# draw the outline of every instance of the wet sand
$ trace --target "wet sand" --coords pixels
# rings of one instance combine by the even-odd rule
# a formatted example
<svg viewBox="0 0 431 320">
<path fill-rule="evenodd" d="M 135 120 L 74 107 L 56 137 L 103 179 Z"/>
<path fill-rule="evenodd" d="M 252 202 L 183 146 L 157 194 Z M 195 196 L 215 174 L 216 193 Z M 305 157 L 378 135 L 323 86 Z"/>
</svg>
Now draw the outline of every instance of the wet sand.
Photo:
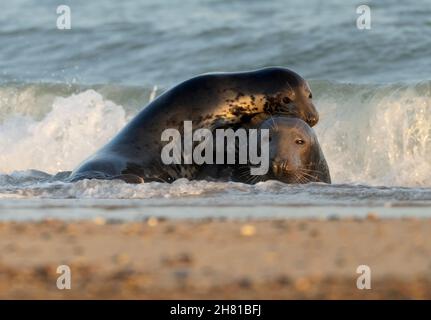
<svg viewBox="0 0 431 320">
<path fill-rule="evenodd" d="M 325 220 L 309 219 L 267 220 L 158 220 L 153 218 L 140 222 L 105 221 L 102 217 L 91 221 L 68 222 L 55 220 L 35 222 L 0 222 L 0 299 L 7 299 L 191 299 L 345 299 L 412 298 L 416 299 L 431 298 L 431 219 L 379 219 L 371 214 L 367 219 L 335 219 Z M 58 266 L 66 264 L 72 269 L 71 290 L 59 290 L 56 286 Z M 356 286 L 357 275 L 356 270 L 359 265 L 368 265 L 371 269 L 371 290 L 359 290 Z"/>
</svg>

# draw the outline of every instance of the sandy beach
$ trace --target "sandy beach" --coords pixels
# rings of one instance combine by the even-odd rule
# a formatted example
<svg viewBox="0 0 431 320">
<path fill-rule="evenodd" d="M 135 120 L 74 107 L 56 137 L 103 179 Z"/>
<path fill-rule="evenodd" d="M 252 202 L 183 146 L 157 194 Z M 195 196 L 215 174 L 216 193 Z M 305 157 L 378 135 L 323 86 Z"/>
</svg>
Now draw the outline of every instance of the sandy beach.
<svg viewBox="0 0 431 320">
<path fill-rule="evenodd" d="M 431 298 L 431 219 L 380 219 L 374 214 L 365 219 L 342 219 L 232 220 L 220 219 L 186 220 L 150 219 L 139 222 L 124 222 L 99 218 L 93 220 L 69 222 L 54 220 L 35 222 L 0 222 L 0 299 L 263 299 L 344 299 L 411 298 L 418 299 Z M 368 265 L 371 269 L 371 290 L 359 290 L 356 286 L 357 275 L 356 270 L 359 265 Z M 58 265 L 68 265 L 71 269 L 71 290 L 59 290 L 56 286 Z"/>
</svg>

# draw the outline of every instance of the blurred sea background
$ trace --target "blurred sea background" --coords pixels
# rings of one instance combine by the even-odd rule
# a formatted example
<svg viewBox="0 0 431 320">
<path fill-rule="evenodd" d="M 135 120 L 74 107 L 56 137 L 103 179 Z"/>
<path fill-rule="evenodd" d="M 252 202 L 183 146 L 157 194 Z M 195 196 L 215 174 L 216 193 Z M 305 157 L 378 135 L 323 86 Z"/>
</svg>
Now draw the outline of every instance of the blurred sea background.
<svg viewBox="0 0 431 320">
<path fill-rule="evenodd" d="M 199 217 L 208 216 L 247 217 L 361 215 L 376 212 L 384 216 L 431 216 L 431 6 L 429 1 L 419 0 L 396 4 L 388 0 L 359 2 L 350 0 L 268 1 L 186 0 L 66 1 L 45 1 L 17 0 L 1 4 L 0 22 L 0 219 L 36 219 L 51 217 L 70 219 L 89 218 L 99 215 L 132 220 L 151 215 L 173 217 Z M 116 134 L 155 95 L 184 80 L 200 73 L 219 71 L 240 71 L 257 69 L 266 66 L 283 66 L 294 70 L 309 81 L 321 120 L 315 128 L 330 168 L 334 184 L 287 185 L 276 181 L 269 181 L 252 186 L 244 184 L 179 180 L 172 184 L 152 183 L 129 185 L 119 181 L 80 181 L 74 184 L 52 180 L 55 173 L 72 169 Z M 360 30 L 356 27 L 357 7 L 364 4 L 371 7 L 371 30 Z M 70 5 L 72 30 L 57 30 L 58 5 Z"/>
</svg>

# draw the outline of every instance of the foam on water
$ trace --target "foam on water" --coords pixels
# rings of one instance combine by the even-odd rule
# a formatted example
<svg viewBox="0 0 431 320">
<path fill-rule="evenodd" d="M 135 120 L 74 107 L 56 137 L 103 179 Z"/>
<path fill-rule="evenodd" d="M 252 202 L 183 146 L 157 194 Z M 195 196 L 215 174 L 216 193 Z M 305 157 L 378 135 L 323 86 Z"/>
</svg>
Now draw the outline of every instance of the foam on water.
<svg viewBox="0 0 431 320">
<path fill-rule="evenodd" d="M 74 94 L 66 98 L 60 97 L 55 98 L 49 111 L 39 121 L 29 116 L 13 113 L 0 124 L 0 172 L 10 172 L 16 170 L 37 169 L 51 173 L 63 170 L 70 170 L 97 148 L 105 143 L 126 124 L 126 116 L 123 108 L 110 101 L 103 98 L 100 94 L 93 90 L 87 90 L 78 94 Z M 23 104 L 32 104 L 31 96 L 26 99 L 16 100 L 18 108 Z"/>
<path fill-rule="evenodd" d="M 43 172 L 35 171 L 15 172 L 9 175 L 0 175 L 0 199 L 18 198 L 23 199 L 92 199 L 145 200 L 144 205 L 159 205 L 236 206 L 287 206 L 291 207 L 306 206 L 324 206 L 333 205 L 354 207 L 355 206 L 419 206 L 431 204 L 431 188 L 376 187 L 355 184 L 337 184 L 329 185 L 321 183 L 315 183 L 304 185 L 290 185 L 275 181 L 267 181 L 252 185 L 230 182 L 189 181 L 185 179 L 180 179 L 170 184 L 155 182 L 133 185 L 120 181 L 83 180 L 75 183 L 64 183 Z"/>
<path fill-rule="evenodd" d="M 384 86 L 362 85 L 331 85 L 327 82 L 322 85 L 317 84 L 318 92 L 317 106 L 321 113 L 322 120 L 316 128 L 317 133 L 332 173 L 335 182 L 352 183 L 362 183 L 374 185 L 400 186 L 431 186 L 431 89 L 430 82 L 413 85 L 388 85 Z"/>
</svg>

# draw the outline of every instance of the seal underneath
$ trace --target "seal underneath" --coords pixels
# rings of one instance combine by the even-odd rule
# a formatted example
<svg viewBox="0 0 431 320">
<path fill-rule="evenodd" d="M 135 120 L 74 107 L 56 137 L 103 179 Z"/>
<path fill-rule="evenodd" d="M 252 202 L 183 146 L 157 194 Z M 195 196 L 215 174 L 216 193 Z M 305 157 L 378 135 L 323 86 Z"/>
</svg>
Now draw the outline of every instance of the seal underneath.
<svg viewBox="0 0 431 320">
<path fill-rule="evenodd" d="M 325 158 L 314 130 L 306 123 L 301 119 L 282 116 L 274 116 L 262 121 L 258 126 L 259 129 L 269 129 L 269 140 L 268 144 L 269 152 L 269 169 L 267 173 L 262 175 L 252 175 L 250 169 L 253 166 L 249 163 L 245 165 L 238 164 L 230 165 L 208 165 L 203 167 L 199 175 L 199 179 L 205 179 L 229 181 L 230 180 L 238 182 L 253 184 L 263 181 L 270 180 L 277 180 L 290 184 L 294 183 L 303 184 L 311 182 L 318 182 L 331 183 L 331 179 L 329 169 Z M 236 146 L 238 152 L 238 143 Z"/>
</svg>

